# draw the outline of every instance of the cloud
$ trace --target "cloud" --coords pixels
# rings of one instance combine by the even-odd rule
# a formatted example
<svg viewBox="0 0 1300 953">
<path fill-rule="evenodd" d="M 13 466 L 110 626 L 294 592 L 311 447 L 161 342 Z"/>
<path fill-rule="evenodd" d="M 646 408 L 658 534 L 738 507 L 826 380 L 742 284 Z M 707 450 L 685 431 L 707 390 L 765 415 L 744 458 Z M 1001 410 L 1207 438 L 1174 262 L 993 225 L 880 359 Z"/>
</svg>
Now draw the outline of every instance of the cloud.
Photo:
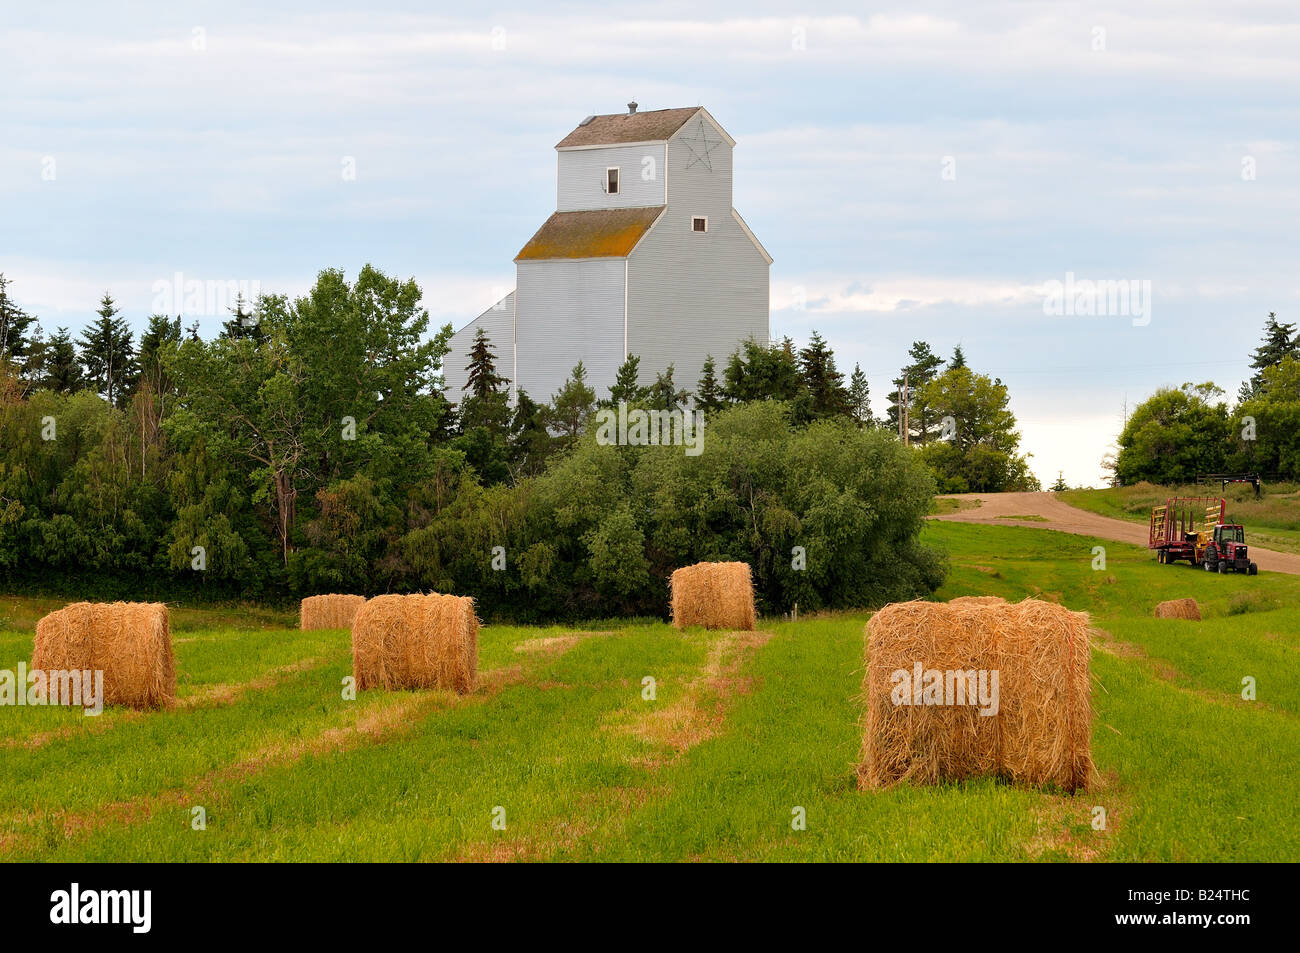
<svg viewBox="0 0 1300 953">
<path fill-rule="evenodd" d="M 829 337 L 844 365 L 860 362 L 882 394 L 914 339 L 927 339 L 944 355 L 961 340 L 974 367 L 1005 375 L 1016 411 L 1046 422 L 1031 438 L 1046 447 L 1078 406 L 1116 408 L 1179 376 L 1239 376 L 1267 311 L 1300 312 L 1293 235 L 1300 208 L 1299 10 L 1285 2 L 1026 4 L 1009 0 L 888 0 L 864 12 L 831 4 L 733 0 L 710 6 L 671 0 L 652 8 L 576 2 L 543 11 L 510 1 L 483 13 L 378 0 L 361 10 L 339 0 L 294 0 L 275 6 L 234 0 L 193 12 L 160 2 L 133 4 L 130 11 L 33 5 L 9 11 L 1 37 L 0 264 L 17 298 L 45 321 L 82 325 L 109 288 L 135 323 L 149 312 L 152 282 L 178 271 L 201 280 L 259 280 L 263 288 L 301 294 L 321 267 L 374 265 L 421 282 L 434 323 L 465 324 L 513 283 L 512 257 L 555 206 L 555 143 L 586 113 L 704 103 L 737 139 L 735 204 L 776 260 L 772 273 L 773 332 L 805 338 L 814 326 Z M 1070 271 L 1083 278 L 1151 279 L 1156 303 L 1152 324 L 1049 320 L 1041 313 L 1041 285 Z M 1227 362 L 1191 367 L 1208 339 Z M 44 157 L 57 159 L 57 180 L 41 179 Z M 344 156 L 356 160 L 356 181 L 341 177 Z"/>
<path fill-rule="evenodd" d="M 826 282 L 818 281 L 808 284 L 797 282 L 773 282 L 770 305 L 774 311 L 807 311 L 810 316 L 866 312 L 895 312 L 946 304 L 968 307 L 980 305 L 1020 305 L 1042 301 L 1042 287 L 1012 282 L 930 276 L 916 277 L 891 276 L 887 279 L 864 282 L 848 279 Z"/>
</svg>

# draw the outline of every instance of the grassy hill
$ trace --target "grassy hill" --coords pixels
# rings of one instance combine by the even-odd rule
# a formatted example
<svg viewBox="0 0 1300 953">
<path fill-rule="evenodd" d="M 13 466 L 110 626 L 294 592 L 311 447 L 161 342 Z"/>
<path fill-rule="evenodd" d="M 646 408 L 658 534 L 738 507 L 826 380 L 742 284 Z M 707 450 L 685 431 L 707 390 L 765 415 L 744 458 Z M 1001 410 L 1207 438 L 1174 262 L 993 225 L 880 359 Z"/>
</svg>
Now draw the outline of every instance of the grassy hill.
<svg viewBox="0 0 1300 953">
<path fill-rule="evenodd" d="M 1255 500 L 1253 488 L 1245 485 L 1230 485 L 1225 494 L 1216 486 L 1197 486 L 1165 487 L 1143 482 L 1129 487 L 1063 491 L 1057 494 L 1060 499 L 1076 507 L 1107 516 L 1147 524 L 1152 507 L 1174 496 L 1223 496 L 1228 500 L 1228 518 L 1245 526 L 1248 543 L 1254 542 L 1264 547 L 1287 552 L 1300 553 L 1300 486 L 1293 484 L 1266 484 L 1261 499 Z"/>
<path fill-rule="evenodd" d="M 864 793 L 855 790 L 864 612 L 761 622 L 758 634 L 678 633 L 665 624 L 612 622 L 573 629 L 487 626 L 481 636 L 482 689 L 466 699 L 434 692 L 362 693 L 355 702 L 341 698 L 341 679 L 351 671 L 348 635 L 277 628 L 275 617 L 187 614 L 176 636 L 181 704 L 173 711 L 147 715 L 113 709 L 94 719 L 66 710 L 0 707 L 0 858 L 14 860 L 348 860 L 545 859 L 681 860 L 1290 860 L 1300 849 L 1300 607 L 1300 576 L 1227 576 L 1155 565 L 1143 549 L 1029 528 L 942 523 L 927 527 L 927 541 L 948 548 L 953 568 L 941 597 L 987 593 L 1055 599 L 1095 616 L 1093 753 L 1104 779 L 1100 789 L 1073 797 L 990 781 Z M 33 607 L 5 598 L 0 668 L 30 658 Z M 1154 601 L 1190 594 L 1200 600 L 1207 618 L 1201 623 L 1150 618 Z M 1257 679 L 1258 701 L 1241 700 L 1242 677 Z M 1092 571 L 1093 545 L 1106 546 L 1106 570 Z M 1094 805 L 1107 809 L 1106 831 L 1091 828 Z M 796 807 L 806 811 L 806 831 L 791 828 Z M 197 807 L 206 811 L 207 830 L 191 829 Z M 656 698 L 643 700 L 644 678 L 655 678 Z"/>
</svg>

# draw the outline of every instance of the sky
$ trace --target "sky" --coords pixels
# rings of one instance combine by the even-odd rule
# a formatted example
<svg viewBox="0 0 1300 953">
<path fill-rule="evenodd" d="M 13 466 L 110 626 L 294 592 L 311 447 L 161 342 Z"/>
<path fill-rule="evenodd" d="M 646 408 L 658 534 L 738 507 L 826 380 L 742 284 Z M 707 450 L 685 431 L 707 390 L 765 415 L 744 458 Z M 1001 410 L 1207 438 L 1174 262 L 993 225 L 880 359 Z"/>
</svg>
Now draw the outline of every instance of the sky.
<svg viewBox="0 0 1300 953">
<path fill-rule="evenodd" d="M 815 328 L 831 342 L 841 369 L 866 371 L 878 415 L 912 341 L 924 340 L 945 357 L 960 343 L 971 366 L 1006 383 L 1033 471 L 1048 485 L 1060 470 L 1071 485 L 1101 485 L 1101 462 L 1131 408 L 1161 386 L 1212 380 L 1234 396 L 1269 312 L 1300 320 L 1300 6 L 1292 2 L 1137 2 L 657 3 L 440 4 L 391 2 L 28 4 L 0 1 L 0 264 L 16 300 L 48 329 L 85 326 L 107 290 L 138 330 L 155 308 L 158 282 L 198 281 L 300 295 L 326 266 L 354 274 L 365 263 L 420 282 L 433 323 L 463 326 L 514 285 L 512 258 L 555 207 L 555 144 L 588 114 L 702 105 L 736 138 L 734 204 L 771 254 L 771 333 L 804 343 Z M 185 314 L 210 336 L 227 317 L 217 296 Z M 1130 300 L 1089 293 L 1084 282 L 1122 282 Z"/>
</svg>

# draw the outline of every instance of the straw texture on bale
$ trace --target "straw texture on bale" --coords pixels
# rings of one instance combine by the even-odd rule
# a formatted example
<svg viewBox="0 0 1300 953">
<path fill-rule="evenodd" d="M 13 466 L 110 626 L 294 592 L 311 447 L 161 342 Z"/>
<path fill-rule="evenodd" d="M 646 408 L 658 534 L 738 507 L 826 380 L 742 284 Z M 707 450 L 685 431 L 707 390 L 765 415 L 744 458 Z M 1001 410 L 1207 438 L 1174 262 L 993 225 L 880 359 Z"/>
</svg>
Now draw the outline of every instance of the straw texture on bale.
<svg viewBox="0 0 1300 953">
<path fill-rule="evenodd" d="M 477 673 L 477 642 L 479 625 L 472 598 L 435 594 L 380 595 L 365 602 L 357 612 L 352 625 L 354 673 L 357 689 L 381 688 L 389 690 L 439 688 L 464 694 L 474 691 Z"/>
<path fill-rule="evenodd" d="M 140 710 L 171 706 L 175 699 L 175 666 L 168 611 L 163 603 L 82 603 L 73 604 L 49 614 L 37 621 L 32 668 L 45 671 L 68 670 L 103 670 L 103 703 L 109 705 L 126 705 Z"/>
<path fill-rule="evenodd" d="M 1053 783 L 1070 792 L 1086 788 L 1096 774 L 1090 755 L 1091 728 L 1088 617 L 1055 604 L 1029 599 L 1017 604 L 950 605 L 916 601 L 886 605 L 868 622 L 864 690 L 866 709 L 864 740 L 858 774 L 859 788 L 878 788 L 904 781 L 934 783 L 988 775 L 1028 784 Z M 980 715 L 980 704 L 894 704 L 895 672 L 902 669 L 912 675 L 919 661 L 923 669 L 944 672 L 998 671 L 997 714 Z"/>
<path fill-rule="evenodd" d="M 956 607 L 962 606 L 979 605 L 1002 605 L 1006 604 L 1006 600 L 1001 597 L 995 596 L 961 596 L 949 600 L 948 605 Z"/>
<path fill-rule="evenodd" d="M 363 595 L 329 594 L 309 597 L 302 599 L 300 609 L 300 629 L 305 630 L 350 628 L 357 612 L 366 600 Z"/>
<path fill-rule="evenodd" d="M 1156 618 L 1186 619 L 1200 621 L 1202 617 L 1200 612 L 1198 603 L 1192 598 L 1163 601 L 1157 605 L 1154 613 Z"/>
<path fill-rule="evenodd" d="M 703 562 L 673 571 L 670 582 L 672 624 L 679 629 L 695 624 L 706 628 L 753 631 L 756 614 L 750 565 L 742 562 Z"/>
</svg>

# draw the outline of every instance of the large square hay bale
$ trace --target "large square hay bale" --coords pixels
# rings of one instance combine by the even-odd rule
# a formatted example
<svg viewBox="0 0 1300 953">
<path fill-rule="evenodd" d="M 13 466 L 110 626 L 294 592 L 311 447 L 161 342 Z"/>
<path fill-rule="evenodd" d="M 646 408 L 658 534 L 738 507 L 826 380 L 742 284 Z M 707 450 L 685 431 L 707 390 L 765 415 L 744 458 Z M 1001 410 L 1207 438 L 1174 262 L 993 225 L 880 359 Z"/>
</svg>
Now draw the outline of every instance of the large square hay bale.
<svg viewBox="0 0 1300 953">
<path fill-rule="evenodd" d="M 175 665 L 167 607 L 161 603 L 93 603 L 83 602 L 70 605 L 47 615 L 37 622 L 32 668 L 45 671 L 72 670 L 103 671 L 103 704 L 129 706 L 140 710 L 171 706 L 175 698 Z"/>
<path fill-rule="evenodd" d="M 300 611 L 300 630 L 337 629 L 350 628 L 359 609 L 366 601 L 365 596 L 345 594 L 329 594 L 308 597 L 301 600 Z"/>
<path fill-rule="evenodd" d="M 703 562 L 673 571 L 670 582 L 672 624 L 680 629 L 694 624 L 708 628 L 752 631 L 755 626 L 755 605 L 750 565 L 742 562 Z"/>
<path fill-rule="evenodd" d="M 361 690 L 378 687 L 390 690 L 439 688 L 468 694 L 474 690 L 477 672 L 477 642 L 479 625 L 472 598 L 434 594 L 381 595 L 366 601 L 357 612 L 352 626 L 355 686 Z"/>
<path fill-rule="evenodd" d="M 1070 792 L 1087 787 L 1095 773 L 1090 754 L 1091 728 L 1088 616 L 1054 604 L 1028 599 L 1020 603 L 946 605 L 918 601 L 887 605 L 868 622 L 864 687 L 866 719 L 858 786 L 873 789 L 904 781 L 935 783 L 987 775 L 1035 785 L 1053 783 Z"/>
<path fill-rule="evenodd" d="M 1198 603 L 1192 597 L 1161 602 L 1156 606 L 1154 614 L 1156 618 L 1186 619 L 1200 621 L 1202 618 Z"/>
</svg>

